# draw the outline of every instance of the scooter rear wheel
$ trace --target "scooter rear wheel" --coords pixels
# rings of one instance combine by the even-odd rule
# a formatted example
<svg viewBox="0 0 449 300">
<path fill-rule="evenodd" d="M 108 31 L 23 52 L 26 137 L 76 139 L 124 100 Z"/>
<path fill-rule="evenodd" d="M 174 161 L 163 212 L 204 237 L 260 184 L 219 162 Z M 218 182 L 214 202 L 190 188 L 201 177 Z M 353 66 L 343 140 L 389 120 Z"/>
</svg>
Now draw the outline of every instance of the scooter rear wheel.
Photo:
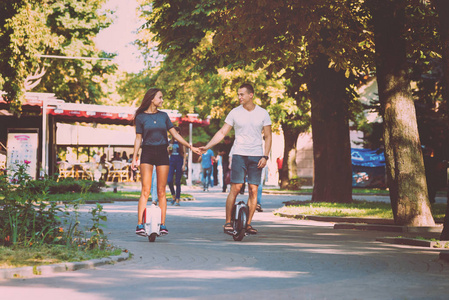
<svg viewBox="0 0 449 300">
<path fill-rule="evenodd" d="M 148 235 L 149 242 L 154 242 L 156 240 L 157 234 L 155 233 L 151 233 L 149 237 Z"/>
<path fill-rule="evenodd" d="M 237 232 L 233 237 L 234 241 L 242 241 L 246 233 L 246 229 L 248 218 L 248 211 L 247 207 L 242 207 L 239 211 L 237 220 L 235 220 L 234 225 L 235 231 Z"/>
</svg>

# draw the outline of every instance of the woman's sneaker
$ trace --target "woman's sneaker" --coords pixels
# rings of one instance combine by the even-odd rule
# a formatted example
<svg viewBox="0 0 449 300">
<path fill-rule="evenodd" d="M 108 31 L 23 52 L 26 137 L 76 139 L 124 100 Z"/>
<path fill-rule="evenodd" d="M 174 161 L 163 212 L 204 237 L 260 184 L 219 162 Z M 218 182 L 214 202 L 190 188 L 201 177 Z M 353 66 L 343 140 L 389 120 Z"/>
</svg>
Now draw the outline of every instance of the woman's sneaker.
<svg viewBox="0 0 449 300">
<path fill-rule="evenodd" d="M 168 230 L 166 226 L 164 225 L 160 225 L 160 233 L 161 235 L 165 235 L 168 234 Z"/>
<path fill-rule="evenodd" d="M 144 226 L 143 224 L 139 224 L 138 226 L 137 224 L 136 230 L 136 234 L 142 236 L 146 236 Z"/>
</svg>

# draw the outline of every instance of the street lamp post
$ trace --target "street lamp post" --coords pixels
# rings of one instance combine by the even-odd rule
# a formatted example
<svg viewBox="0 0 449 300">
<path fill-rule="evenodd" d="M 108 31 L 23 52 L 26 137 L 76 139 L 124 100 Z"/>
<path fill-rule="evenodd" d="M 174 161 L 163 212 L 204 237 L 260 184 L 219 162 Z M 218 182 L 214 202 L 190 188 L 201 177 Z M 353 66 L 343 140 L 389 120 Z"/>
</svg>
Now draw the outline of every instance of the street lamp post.
<svg viewBox="0 0 449 300">
<path fill-rule="evenodd" d="M 193 150 L 189 149 L 188 162 L 188 177 L 186 181 L 187 186 L 192 186 L 192 176 L 193 172 L 192 163 L 192 151 Z M 189 144 L 192 145 L 192 134 L 193 124 L 191 123 L 189 123 Z"/>
<path fill-rule="evenodd" d="M 48 174 L 48 139 L 48 125 L 47 110 L 49 106 L 56 106 L 65 103 L 65 101 L 56 99 L 51 99 L 45 98 L 43 99 L 42 112 L 42 163 L 41 161 L 42 168 L 40 173 L 41 177 Z"/>
</svg>

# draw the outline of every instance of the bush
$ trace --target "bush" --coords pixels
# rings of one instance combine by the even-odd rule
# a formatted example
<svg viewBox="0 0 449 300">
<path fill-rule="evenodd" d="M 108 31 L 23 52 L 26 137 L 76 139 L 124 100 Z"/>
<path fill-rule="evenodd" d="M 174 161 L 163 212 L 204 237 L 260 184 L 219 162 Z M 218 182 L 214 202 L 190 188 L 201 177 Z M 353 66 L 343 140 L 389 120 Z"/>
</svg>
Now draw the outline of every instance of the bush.
<svg viewBox="0 0 449 300">
<path fill-rule="evenodd" d="M 45 243 L 52 242 L 58 233 L 60 220 L 57 214 L 62 210 L 57 207 L 56 203 L 51 203 L 47 201 L 47 193 L 46 189 L 39 194 L 28 188 L 31 177 L 26 172 L 28 165 L 20 165 L 13 175 L 11 184 L 7 175 L 5 174 L 0 177 L 0 195 L 3 196 L 0 202 L 0 228 L 2 228 L 0 235 L 0 244 L 24 244 Z"/>
<path fill-rule="evenodd" d="M 66 204 L 65 209 L 58 207 L 56 202 L 48 200 L 48 194 L 51 189 L 61 192 L 83 192 L 99 190 L 104 183 L 83 180 L 79 181 L 67 180 L 56 182 L 50 178 L 37 181 L 32 180 L 26 171 L 29 165 L 20 165 L 13 174 L 11 182 L 7 174 L 0 175 L 0 232 L 0 245 L 11 246 L 11 245 L 27 247 L 48 244 L 62 244 L 89 249 L 106 249 L 107 238 L 103 233 L 101 221 L 108 221 L 101 205 L 97 204 L 96 208 L 91 209 L 92 221 L 93 225 L 85 230 L 78 230 L 78 208 L 82 201 L 74 201 L 70 204 Z M 74 218 L 69 212 L 73 206 Z M 90 236 L 86 237 L 86 232 L 90 232 Z"/>
<path fill-rule="evenodd" d="M 295 177 L 291 179 L 289 179 L 287 187 L 288 190 L 300 190 L 303 185 L 305 181 L 303 178 Z"/>
<path fill-rule="evenodd" d="M 27 183 L 28 188 L 35 193 L 41 193 L 46 191 L 50 194 L 78 193 L 84 192 L 99 193 L 101 190 L 101 188 L 106 186 L 104 181 L 77 180 L 70 178 L 63 179 L 58 182 L 51 178 L 46 178 L 39 180 L 32 180 Z"/>
</svg>

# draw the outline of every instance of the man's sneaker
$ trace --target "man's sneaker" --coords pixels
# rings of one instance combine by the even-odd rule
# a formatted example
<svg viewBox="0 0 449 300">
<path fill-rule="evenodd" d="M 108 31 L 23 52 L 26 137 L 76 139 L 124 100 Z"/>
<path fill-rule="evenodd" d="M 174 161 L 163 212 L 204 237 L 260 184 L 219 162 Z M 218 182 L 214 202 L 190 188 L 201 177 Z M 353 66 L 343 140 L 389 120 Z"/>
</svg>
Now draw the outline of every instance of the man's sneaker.
<svg viewBox="0 0 449 300">
<path fill-rule="evenodd" d="M 144 226 L 143 224 L 139 224 L 138 226 L 137 224 L 136 230 L 136 234 L 142 236 L 146 236 Z"/>
<path fill-rule="evenodd" d="M 160 233 L 161 235 L 165 235 L 168 234 L 168 230 L 166 226 L 164 225 L 160 225 Z"/>
<path fill-rule="evenodd" d="M 256 209 L 258 212 L 263 212 L 263 210 L 260 204 L 257 204 Z"/>
</svg>

